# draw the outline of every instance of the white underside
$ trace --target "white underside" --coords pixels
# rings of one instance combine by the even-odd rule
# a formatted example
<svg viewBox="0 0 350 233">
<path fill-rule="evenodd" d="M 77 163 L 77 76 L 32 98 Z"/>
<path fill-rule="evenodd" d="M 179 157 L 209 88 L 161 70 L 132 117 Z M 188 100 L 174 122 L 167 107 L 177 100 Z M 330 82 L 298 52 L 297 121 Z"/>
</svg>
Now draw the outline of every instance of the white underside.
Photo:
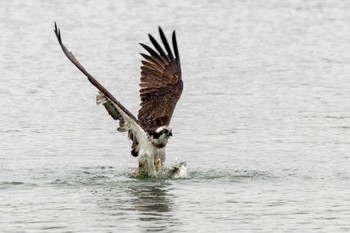
<svg viewBox="0 0 350 233">
<path fill-rule="evenodd" d="M 109 101 L 113 104 L 117 112 L 123 119 L 123 125 L 122 130 L 124 131 L 131 130 L 132 134 L 136 137 L 138 144 L 138 155 L 139 167 L 136 171 L 134 175 L 138 177 L 141 176 L 157 177 L 162 174 L 166 171 L 170 172 L 174 178 L 180 178 L 185 176 L 186 172 L 186 163 L 180 163 L 178 167 L 175 166 L 169 167 L 165 165 L 165 146 L 168 140 L 168 136 L 163 135 L 157 139 L 151 138 L 149 134 L 130 116 L 120 107 L 114 102 L 108 99 L 103 93 L 99 92 L 96 100 L 97 104 L 104 104 Z M 168 128 L 168 126 L 163 126 L 157 129 L 159 133 L 163 128 Z M 153 144 L 164 145 L 161 149 Z M 117 114 L 114 112 L 108 112 L 111 114 Z M 108 111 L 112 111 L 110 108 Z"/>
<path fill-rule="evenodd" d="M 187 164 L 184 162 L 177 162 L 174 164 L 168 165 L 165 163 L 166 157 L 165 152 L 165 148 L 158 148 L 148 141 L 144 144 L 140 144 L 138 160 L 141 165 L 136 169 L 135 173 L 135 177 L 145 177 L 145 176 L 149 177 L 170 178 L 176 178 L 174 179 L 183 178 L 187 178 Z"/>
<path fill-rule="evenodd" d="M 165 163 L 166 156 L 165 155 L 165 148 L 159 148 L 155 146 L 149 141 L 145 141 L 139 144 L 138 160 L 139 162 L 139 167 L 136 172 L 136 176 L 141 176 L 146 175 L 152 177 L 156 177 L 160 171 L 163 167 Z"/>
</svg>

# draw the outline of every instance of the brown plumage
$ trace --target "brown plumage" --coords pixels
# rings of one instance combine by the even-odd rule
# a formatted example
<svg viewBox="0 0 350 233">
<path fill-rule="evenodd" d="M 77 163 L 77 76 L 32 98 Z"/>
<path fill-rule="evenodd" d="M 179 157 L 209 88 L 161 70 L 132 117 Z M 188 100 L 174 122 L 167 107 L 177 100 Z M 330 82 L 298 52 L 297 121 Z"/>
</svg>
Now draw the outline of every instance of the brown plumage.
<svg viewBox="0 0 350 233">
<path fill-rule="evenodd" d="M 147 130 L 150 133 L 154 132 L 158 127 L 170 124 L 170 121 L 175 108 L 176 104 L 180 97 L 183 89 L 183 83 L 181 77 L 181 72 L 180 59 L 177 46 L 176 36 L 174 30 L 172 37 L 172 43 L 175 57 L 161 28 L 159 26 L 159 33 L 165 49 L 165 52 L 154 38 L 150 34 L 149 37 L 156 51 L 144 44 L 140 45 L 147 50 L 151 55 L 141 54 L 145 60 L 142 61 L 141 71 L 140 86 L 141 109 L 139 110 L 138 119 L 143 128 Z"/>
</svg>

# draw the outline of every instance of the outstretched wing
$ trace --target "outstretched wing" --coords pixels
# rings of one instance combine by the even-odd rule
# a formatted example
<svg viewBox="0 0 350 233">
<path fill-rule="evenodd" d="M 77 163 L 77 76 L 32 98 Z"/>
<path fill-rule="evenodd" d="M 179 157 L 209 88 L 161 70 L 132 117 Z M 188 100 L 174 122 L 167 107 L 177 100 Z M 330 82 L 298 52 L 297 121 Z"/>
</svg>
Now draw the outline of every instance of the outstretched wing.
<svg viewBox="0 0 350 233">
<path fill-rule="evenodd" d="M 135 148 L 141 140 L 147 139 L 147 134 L 138 121 L 120 102 L 116 100 L 114 96 L 107 90 L 89 73 L 85 69 L 74 56 L 65 46 L 62 41 L 60 30 L 55 21 L 55 27 L 54 31 L 61 47 L 63 51 L 66 56 L 80 71 L 86 75 L 91 84 L 95 86 L 99 90 L 99 94 L 97 97 L 97 104 L 102 103 L 105 107 L 109 114 L 116 120 L 120 120 L 120 126 L 119 131 L 124 131 L 128 130 L 130 139 L 133 141 L 133 152 Z"/>
<path fill-rule="evenodd" d="M 159 26 L 159 32 L 165 51 L 154 38 L 153 36 L 149 34 L 149 38 L 156 50 L 155 50 L 144 44 L 140 44 L 144 49 L 148 51 L 149 55 L 141 53 L 143 57 L 141 69 L 140 88 L 141 107 L 138 114 L 138 119 L 143 128 L 150 133 L 159 127 L 169 124 L 177 102 L 182 94 L 183 86 L 181 75 L 181 70 L 180 59 L 177 44 L 175 30 L 172 35 L 172 42 L 173 52 L 170 47 L 166 38 L 161 28 Z"/>
</svg>

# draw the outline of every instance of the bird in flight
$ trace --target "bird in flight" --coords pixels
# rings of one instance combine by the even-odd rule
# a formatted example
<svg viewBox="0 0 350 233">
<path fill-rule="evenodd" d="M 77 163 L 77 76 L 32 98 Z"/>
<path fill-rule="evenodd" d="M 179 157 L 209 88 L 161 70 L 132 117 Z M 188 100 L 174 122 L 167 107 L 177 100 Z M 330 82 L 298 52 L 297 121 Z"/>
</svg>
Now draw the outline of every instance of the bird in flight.
<svg viewBox="0 0 350 233">
<path fill-rule="evenodd" d="M 173 31 L 172 38 L 172 46 L 170 46 L 161 28 L 159 27 L 160 38 L 163 45 L 164 49 L 162 47 L 153 36 L 149 34 L 149 38 L 154 48 L 154 49 L 145 44 L 139 43 L 149 54 L 140 53 L 143 58 L 141 67 L 140 88 L 140 95 L 141 103 L 137 118 L 130 112 L 104 87 L 85 69 L 75 57 L 66 47 L 63 43 L 60 30 L 55 21 L 55 27 L 54 31 L 60 45 L 65 55 L 87 78 L 98 90 L 98 94 L 96 98 L 97 104 L 102 104 L 113 119 L 119 121 L 118 132 L 128 132 L 128 137 L 132 142 L 131 151 L 131 155 L 138 158 L 138 167 L 135 172 L 136 176 L 143 177 L 143 176 L 156 177 L 165 165 L 166 155 L 166 147 L 168 140 L 172 135 L 172 130 L 169 125 L 176 105 L 182 93 L 183 87 L 183 83 L 181 75 L 181 67 L 175 31 Z"/>
</svg>

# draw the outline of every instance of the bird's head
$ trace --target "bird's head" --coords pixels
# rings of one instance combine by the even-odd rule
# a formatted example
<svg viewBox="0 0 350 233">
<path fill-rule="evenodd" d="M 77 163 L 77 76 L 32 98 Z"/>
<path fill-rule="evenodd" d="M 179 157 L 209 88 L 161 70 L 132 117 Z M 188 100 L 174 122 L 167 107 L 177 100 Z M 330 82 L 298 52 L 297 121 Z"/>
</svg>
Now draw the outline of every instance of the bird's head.
<svg viewBox="0 0 350 233">
<path fill-rule="evenodd" d="M 157 128 L 152 136 L 153 138 L 154 143 L 162 147 L 165 146 L 168 141 L 168 140 L 172 135 L 172 129 L 168 126 L 162 126 L 158 128 Z"/>
<path fill-rule="evenodd" d="M 155 133 L 158 137 L 158 134 L 160 138 L 161 137 L 163 136 L 168 138 L 172 136 L 172 129 L 168 126 L 162 126 L 158 128 L 157 128 L 155 132 Z"/>
</svg>

